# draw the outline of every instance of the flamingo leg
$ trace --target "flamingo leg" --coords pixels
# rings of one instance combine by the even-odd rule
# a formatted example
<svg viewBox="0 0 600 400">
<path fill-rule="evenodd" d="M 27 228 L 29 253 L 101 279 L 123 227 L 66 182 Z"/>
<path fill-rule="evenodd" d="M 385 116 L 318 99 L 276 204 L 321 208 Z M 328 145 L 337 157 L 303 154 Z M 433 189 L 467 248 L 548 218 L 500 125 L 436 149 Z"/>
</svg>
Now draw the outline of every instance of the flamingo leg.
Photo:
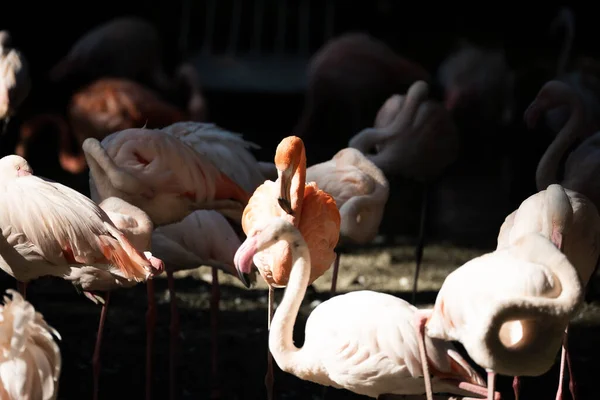
<svg viewBox="0 0 600 400">
<path fill-rule="evenodd" d="M 169 396 L 169 400 L 174 400 L 176 397 L 176 383 L 175 374 L 178 351 L 178 341 L 180 328 L 179 321 L 179 315 L 177 305 L 177 301 L 175 289 L 175 283 L 172 271 L 167 270 L 168 292 L 169 290 L 171 320 L 170 327 L 170 346 L 169 369 L 169 379 L 170 383 Z"/>
<path fill-rule="evenodd" d="M 415 322 L 417 330 L 417 342 L 419 350 L 419 354 L 421 359 L 422 369 L 424 379 L 426 395 L 427 400 L 432 400 L 433 396 L 431 384 L 431 379 L 428 366 L 428 360 L 426 352 L 425 343 L 424 336 L 425 338 L 425 326 L 427 322 L 428 318 L 427 314 L 423 312 L 417 312 L 415 315 Z"/>
<path fill-rule="evenodd" d="M 268 347 L 267 364 L 267 372 L 265 378 L 265 384 L 267 392 L 267 400 L 273 400 L 274 386 L 273 360 L 273 358 L 269 348 Z M 274 310 L 274 289 L 268 284 L 268 330 L 270 331 Z"/>
<path fill-rule="evenodd" d="M 98 400 L 99 387 L 100 369 L 101 365 L 100 358 L 100 352 L 103 332 L 106 319 L 107 315 L 107 311 L 109 303 L 110 297 L 110 292 L 106 292 L 106 293 L 102 307 L 96 342 L 92 360 L 93 374 L 93 400 Z"/>
<path fill-rule="evenodd" d="M 26 299 L 26 295 L 27 283 L 25 282 L 17 281 L 17 289 L 24 299 Z"/>
<path fill-rule="evenodd" d="M 416 263 L 412 294 L 411 301 L 413 305 L 416 304 L 416 297 L 418 290 L 418 278 L 419 274 L 424 250 L 425 240 L 425 231 L 427 218 L 428 208 L 428 195 L 429 189 L 426 183 L 423 188 L 423 195 L 422 199 L 420 220 L 419 233 L 417 245 L 415 251 L 415 257 Z"/>
<path fill-rule="evenodd" d="M 515 397 L 515 400 L 519 400 L 520 386 L 520 378 L 517 376 L 515 376 L 513 380 L 513 384 L 512 384 Z"/>
<path fill-rule="evenodd" d="M 156 322 L 156 315 L 157 313 L 154 287 L 154 283 L 152 279 L 147 280 L 147 288 L 148 306 L 146 316 L 146 332 L 147 336 L 146 341 L 146 400 L 151 400 L 152 382 L 152 354 Z"/>
<path fill-rule="evenodd" d="M 567 326 L 563 339 L 563 344 L 561 354 L 561 360 L 559 374 L 559 382 L 557 391 L 556 400 L 562 400 L 563 396 L 564 373 L 565 367 L 565 363 L 569 371 L 569 387 L 571 394 L 572 399 L 576 400 L 576 390 L 575 381 L 573 376 L 572 365 L 570 357 L 568 350 L 568 328 Z"/>
<path fill-rule="evenodd" d="M 487 384 L 488 386 L 488 400 L 494 400 L 495 377 L 496 373 L 491 370 L 487 370 L 488 378 Z"/>
<path fill-rule="evenodd" d="M 333 267 L 332 280 L 330 294 L 331 297 L 335 296 L 337 283 L 337 279 L 341 254 L 340 252 L 337 252 L 336 257 L 334 261 Z"/>
<path fill-rule="evenodd" d="M 218 275 L 218 268 L 212 266 L 212 276 L 211 299 L 210 309 L 211 317 L 211 360 L 212 362 L 211 371 L 213 386 L 211 396 L 212 399 L 217 399 L 221 398 L 218 368 L 218 322 L 220 299 L 220 291 Z"/>
</svg>

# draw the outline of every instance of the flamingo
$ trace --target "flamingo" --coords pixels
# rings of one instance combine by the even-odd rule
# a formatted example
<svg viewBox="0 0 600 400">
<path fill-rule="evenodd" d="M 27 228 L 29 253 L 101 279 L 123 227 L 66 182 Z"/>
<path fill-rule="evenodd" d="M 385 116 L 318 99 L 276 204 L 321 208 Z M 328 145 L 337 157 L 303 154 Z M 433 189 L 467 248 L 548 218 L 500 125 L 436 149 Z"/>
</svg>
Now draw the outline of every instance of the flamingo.
<svg viewBox="0 0 600 400">
<path fill-rule="evenodd" d="M 329 161 L 311 166 L 306 171 L 306 181 L 314 182 L 323 190 L 333 196 L 341 216 L 340 241 L 347 241 L 362 244 L 372 241 L 377 234 L 384 212 L 385 206 L 389 196 L 389 184 L 384 174 L 358 150 L 351 148 L 346 148 L 341 150 Z M 335 295 L 336 284 L 341 254 L 338 250 L 333 269 L 331 292 L 331 296 Z"/>
<path fill-rule="evenodd" d="M 173 273 L 179 270 L 193 269 L 205 265 L 212 267 L 212 287 L 210 311 L 211 315 L 212 381 L 216 384 L 218 380 L 218 337 L 217 333 L 220 292 L 219 293 L 218 269 L 237 277 L 233 262 L 234 256 L 241 243 L 237 235 L 227 220 L 220 213 L 210 210 L 198 210 L 190 214 L 179 222 L 158 227 L 152 234 L 152 251 L 165 262 L 170 297 L 171 313 L 170 374 L 170 398 L 176 398 L 175 391 L 175 359 L 179 334 L 179 316 L 177 307 Z M 218 396 L 218 388 L 215 392 L 213 398 Z"/>
<path fill-rule="evenodd" d="M 550 81 L 541 88 L 536 98 L 527 109 L 524 116 L 525 121 L 530 129 L 535 126 L 540 116 L 545 112 L 565 104 L 571 109 L 569 118 L 546 151 L 539 162 L 536 173 L 536 183 L 539 191 L 554 183 L 559 183 L 566 188 L 582 194 L 589 198 L 597 208 L 600 208 L 600 187 L 596 178 L 600 169 L 600 133 L 596 133 L 588 137 L 568 155 L 562 180 L 558 182 L 558 170 L 561 160 L 570 147 L 580 138 L 585 135 L 584 122 L 584 109 L 580 98 L 574 89 L 559 81 Z"/>
<path fill-rule="evenodd" d="M 77 287 L 81 287 L 88 298 L 95 302 L 103 303 L 93 360 L 94 378 L 94 399 L 97 399 L 100 368 L 100 349 L 104 324 L 111 290 L 121 287 L 130 287 L 139 282 L 146 281 L 164 270 L 162 261 L 154 257 L 148 252 L 143 254 L 135 248 L 98 205 L 85 196 L 63 185 L 42 179 L 34 175 L 26 160 L 19 156 L 10 155 L 0 159 L 0 224 L 3 236 L 0 240 L 0 268 L 17 280 L 24 296 L 27 282 L 45 275 L 57 276 L 72 282 Z M 106 291 L 105 299 L 93 291 Z"/>
<path fill-rule="evenodd" d="M 0 346 L 2 353 L 2 357 L 0 361 L 0 397 L 5 400 L 36 399 L 53 400 L 57 397 L 62 364 L 60 349 L 54 338 L 61 339 L 59 333 L 47 323 L 42 315 L 16 291 L 9 289 L 5 292 L 12 297 L 4 296 L 4 304 L 0 306 Z"/>
<path fill-rule="evenodd" d="M 99 201 L 109 196 L 119 197 L 138 207 L 148 214 L 155 227 L 159 227 L 179 222 L 193 211 L 200 209 L 216 209 L 234 221 L 241 221 L 242 207 L 246 205 L 249 197 L 246 191 L 213 163 L 210 158 L 195 150 L 194 146 L 179 138 L 180 131 L 171 125 L 169 130 L 130 129 L 114 133 L 106 137 L 101 143 L 93 138 L 86 139 L 82 147 L 90 168 L 90 189 L 92 199 Z M 173 274 L 168 274 L 169 287 L 174 288 Z M 178 330 L 177 321 L 173 319 L 172 333 Z M 147 311 L 152 314 L 151 321 L 155 320 L 156 316 L 154 308 Z M 153 287 L 149 285 L 149 296 L 154 300 Z M 218 286 L 217 276 L 213 275 L 213 285 Z M 226 162 L 227 158 L 221 158 L 221 163 Z M 171 365 L 175 365 L 172 358 Z"/>
<path fill-rule="evenodd" d="M 562 252 L 550 241 L 538 233 L 531 233 L 517 239 L 512 245 L 473 259 L 449 274 L 439 292 L 432 310 L 420 310 L 415 317 L 420 334 L 420 346 L 425 333 L 430 337 L 461 342 L 473 361 L 488 371 L 488 398 L 492 399 L 496 373 L 512 376 L 538 376 L 547 372 L 552 366 L 561 347 L 566 327 L 583 302 L 583 288 L 576 269 Z M 429 374 L 425 372 L 425 380 L 429 381 Z M 427 390 L 428 399 L 431 399 L 431 391 Z M 425 362 L 422 368 L 428 368 Z"/>
<path fill-rule="evenodd" d="M 306 159 L 303 141 L 299 137 L 290 136 L 283 139 L 276 148 L 275 163 L 278 174 L 278 181 L 266 181 L 256 189 L 243 212 L 242 227 L 248 239 L 257 234 L 264 228 L 270 217 L 275 216 L 285 218 L 298 227 L 308 243 L 311 252 L 312 270 L 309 285 L 327 271 L 336 257 L 334 250 L 338 242 L 341 218 L 334 199 L 327 193 L 319 189 L 316 183 L 306 183 Z M 268 251 L 257 254 L 253 261 L 268 286 L 268 326 L 270 330 L 273 309 L 273 295 L 274 287 L 285 287 L 288 281 L 292 264 L 288 244 L 282 241 Z M 271 354 L 269 351 L 267 373 L 265 380 L 268 398 L 272 400 L 274 379 Z M 246 277 L 241 280 L 249 287 L 249 283 Z"/>
<path fill-rule="evenodd" d="M 458 133 L 450 115 L 441 105 L 428 99 L 428 85 L 423 81 L 417 81 L 411 85 L 405 96 L 394 95 L 387 100 L 377 113 L 375 128 L 366 128 L 351 138 L 348 145 L 359 150 L 388 177 L 398 175 L 413 179 L 423 184 L 420 225 L 415 257 L 416 264 L 412 295 L 413 305 L 416 300 L 418 280 L 425 242 L 425 230 L 428 207 L 429 186 L 448 167 L 458 158 L 459 144 Z"/>
<path fill-rule="evenodd" d="M 417 347 L 417 333 L 413 321 L 417 309 L 405 301 L 390 295 L 371 291 L 359 291 L 337 296 L 322 303 L 316 307 L 307 320 L 304 345 L 298 349 L 293 342 L 293 328 L 300 306 L 313 272 L 309 245 L 299 230 L 283 218 L 273 216 L 258 234 L 248 237 L 236 253 L 235 264 L 242 278 L 252 270 L 252 260 L 263 251 L 271 249 L 283 241 L 291 253 L 292 267 L 284 296 L 274 315 L 269 335 L 269 347 L 278 366 L 284 371 L 306 380 L 322 385 L 346 389 L 358 394 L 380 399 L 387 394 L 422 394 L 425 390 L 420 354 Z M 460 356 L 451 343 L 435 339 L 427 339 L 427 346 L 434 376 L 433 386 L 435 391 L 467 395 L 473 394 L 483 396 L 486 392 L 485 383 L 475 370 Z"/>
<path fill-rule="evenodd" d="M 149 215 L 155 226 L 178 222 L 195 209 L 216 209 L 236 220 L 241 219 L 242 209 L 248 201 L 249 195 L 225 174 L 217 169 L 210 161 L 204 159 L 192 148 L 177 138 L 159 130 L 139 129 L 128 129 L 110 134 L 100 142 L 93 138 L 86 139 L 82 146 L 90 171 L 90 188 L 92 200 L 99 201 L 111 196 L 119 197 L 140 208 Z"/>
<path fill-rule="evenodd" d="M 576 192 L 564 188 L 557 184 L 552 184 L 545 190 L 537 193 L 522 202 L 518 209 L 508 216 L 500 229 L 497 250 L 514 244 L 519 239 L 531 233 L 540 233 L 549 240 L 566 255 L 577 271 L 582 283 L 585 288 L 596 267 L 600 253 L 600 217 L 596 208 L 586 197 Z M 566 361 L 569 371 L 571 392 L 575 399 L 575 391 L 570 358 L 568 351 L 568 337 L 565 331 L 564 345 Z M 562 396 L 562 387 L 564 371 L 562 362 L 560 373 L 558 394 Z M 515 393 L 518 399 L 519 385 L 519 378 L 515 377 L 513 383 Z"/>
<path fill-rule="evenodd" d="M 3 132 L 5 132 L 7 126 L 10 119 L 28 96 L 31 88 L 31 82 L 29 74 L 29 68 L 27 60 L 21 52 L 12 46 L 12 39 L 10 33 L 3 29 L 0 33 L 0 119 L 4 120 Z"/>
</svg>

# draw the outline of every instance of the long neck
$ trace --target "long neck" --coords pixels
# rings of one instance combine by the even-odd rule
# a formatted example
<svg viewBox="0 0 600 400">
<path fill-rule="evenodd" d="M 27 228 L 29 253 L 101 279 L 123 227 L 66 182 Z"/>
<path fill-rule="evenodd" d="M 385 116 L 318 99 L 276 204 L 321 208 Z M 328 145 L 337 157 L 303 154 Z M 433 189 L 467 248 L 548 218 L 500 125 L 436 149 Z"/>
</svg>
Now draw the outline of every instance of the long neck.
<svg viewBox="0 0 600 400">
<path fill-rule="evenodd" d="M 278 366 L 283 370 L 299 377 L 302 373 L 303 367 L 301 363 L 301 350 L 294 345 L 293 340 L 293 328 L 303 299 L 308 285 L 311 271 L 311 267 L 310 256 L 306 244 L 302 244 L 297 249 L 292 246 L 292 267 L 288 283 L 282 300 L 280 304 L 277 308 L 272 321 L 269 336 L 269 348 Z"/>
<path fill-rule="evenodd" d="M 564 154 L 577 138 L 580 130 L 583 119 L 583 111 L 581 106 L 578 102 L 574 101 L 570 105 L 570 116 L 567 122 L 557 135 L 544 154 L 538 165 L 536 173 L 536 182 L 538 191 L 545 190 L 551 183 L 557 183 L 557 174 L 560 162 Z"/>
<path fill-rule="evenodd" d="M 290 192 L 291 192 L 291 207 L 294 213 L 292 220 L 292 223 L 297 227 L 301 218 L 302 206 L 306 182 L 306 161 L 305 150 L 302 149 L 298 165 L 292 177 Z"/>
<path fill-rule="evenodd" d="M 557 297 L 528 296 L 524 298 L 512 298 L 496 307 L 496 312 L 491 315 L 489 328 L 479 336 L 484 338 L 481 344 L 495 360 L 495 364 L 510 369 L 516 359 L 523 363 L 522 368 L 536 369 L 552 364 L 562 341 L 564 331 L 569 321 L 581 303 L 583 296 L 583 289 L 576 270 L 564 255 L 556 249 L 548 248 L 548 251 L 537 251 L 525 250 L 524 254 L 530 262 L 548 266 L 556 278 L 557 288 L 560 292 Z M 511 348 L 504 345 L 500 339 L 500 330 L 505 323 L 516 320 L 521 321 L 523 329 L 523 347 Z M 538 236 L 539 240 L 545 240 Z"/>
</svg>

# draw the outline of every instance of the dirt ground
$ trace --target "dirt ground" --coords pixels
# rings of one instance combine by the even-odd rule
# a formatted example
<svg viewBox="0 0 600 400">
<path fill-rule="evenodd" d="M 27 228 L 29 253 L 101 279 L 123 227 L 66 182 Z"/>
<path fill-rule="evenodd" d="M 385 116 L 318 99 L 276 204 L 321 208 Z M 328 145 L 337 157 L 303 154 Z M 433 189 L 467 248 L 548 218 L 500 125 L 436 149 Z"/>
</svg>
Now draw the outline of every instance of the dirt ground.
<svg viewBox="0 0 600 400">
<path fill-rule="evenodd" d="M 177 372 L 177 399 L 208 399 L 214 384 L 219 384 L 223 399 L 266 399 L 263 381 L 266 367 L 267 336 L 266 323 L 266 288 L 262 280 L 253 290 L 247 290 L 234 278 L 220 273 L 221 289 L 221 306 L 219 334 L 219 382 L 210 381 L 210 331 L 209 306 L 211 273 L 207 267 L 177 275 L 176 288 L 181 321 L 180 354 Z M 91 361 L 100 309 L 62 280 L 49 279 L 33 282 L 28 289 L 28 299 L 63 336 L 60 345 L 64 362 L 60 385 L 59 399 L 86 399 L 91 397 L 92 385 Z M 146 286 L 139 285 L 131 289 L 116 291 L 111 298 L 102 351 L 102 367 L 100 399 L 143 399 L 145 395 L 145 330 Z M 414 271 L 413 247 L 402 242 L 391 245 L 381 245 L 342 254 L 338 286 L 340 292 L 366 289 L 387 292 L 408 300 Z M 600 354 L 600 303 L 587 303 L 581 315 L 573 321 L 570 341 L 578 387 L 578 400 L 596 399 L 593 390 L 596 373 L 593 364 Z M 419 282 L 419 306 L 431 305 L 445 276 L 454 269 L 484 251 L 439 244 L 426 247 L 422 272 Z M 168 399 L 169 301 L 166 278 L 155 281 L 158 315 L 154 353 L 153 399 Z M 323 388 L 286 374 L 276 368 L 275 379 L 276 399 L 323 399 Z M 557 383 L 557 365 L 542 377 L 522 379 L 522 399 L 553 399 Z M 301 314 L 296 324 L 296 345 L 302 344 L 305 318 L 319 302 L 327 299 L 331 276 L 330 270 L 307 293 Z M 365 398 L 346 391 L 329 388 L 325 393 L 328 400 Z M 498 383 L 504 399 L 513 399 L 510 377 L 499 377 Z M 14 287 L 14 280 L 6 278 L 1 281 L 4 287 Z M 283 291 L 277 291 L 278 300 Z"/>
</svg>

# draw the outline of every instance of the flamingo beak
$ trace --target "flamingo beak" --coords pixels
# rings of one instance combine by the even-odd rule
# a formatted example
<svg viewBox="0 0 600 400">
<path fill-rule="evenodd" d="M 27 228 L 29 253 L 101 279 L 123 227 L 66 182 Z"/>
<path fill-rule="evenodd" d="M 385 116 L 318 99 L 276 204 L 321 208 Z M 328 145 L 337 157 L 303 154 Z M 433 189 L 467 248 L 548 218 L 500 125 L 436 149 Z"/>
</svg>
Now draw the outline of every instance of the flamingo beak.
<svg viewBox="0 0 600 400">
<path fill-rule="evenodd" d="M 250 275 L 253 265 L 253 257 L 257 251 L 257 236 L 251 236 L 246 238 L 246 239 L 238 249 L 234 257 L 234 264 L 240 280 L 246 288 L 251 288 L 251 279 Z"/>
<path fill-rule="evenodd" d="M 21 168 L 17 171 L 17 176 L 20 177 L 22 177 L 32 175 L 32 173 L 28 170 Z"/>
<path fill-rule="evenodd" d="M 278 202 L 281 208 L 288 214 L 293 215 L 293 211 L 291 205 L 291 179 L 290 174 L 286 171 L 282 171 L 278 170 L 278 180 L 280 184 L 280 197 L 278 198 Z"/>
</svg>

